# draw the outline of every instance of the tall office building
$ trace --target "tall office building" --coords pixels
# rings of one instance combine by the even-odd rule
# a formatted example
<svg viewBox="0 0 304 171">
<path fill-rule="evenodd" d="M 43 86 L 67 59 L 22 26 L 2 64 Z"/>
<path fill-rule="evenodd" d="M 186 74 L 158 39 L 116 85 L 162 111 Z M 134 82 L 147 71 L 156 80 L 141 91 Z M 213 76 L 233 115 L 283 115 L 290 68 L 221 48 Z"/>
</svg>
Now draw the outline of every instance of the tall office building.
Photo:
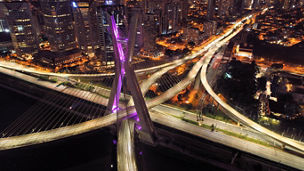
<svg viewBox="0 0 304 171">
<path fill-rule="evenodd" d="M 114 65 L 114 49 L 111 35 L 111 31 L 109 29 L 109 24 L 107 20 L 107 15 L 114 15 L 114 17 L 119 28 L 118 30 L 119 30 L 123 29 L 124 25 L 124 19 L 125 11 L 124 6 L 120 4 L 122 3 L 119 1 L 113 1 L 107 0 L 105 1 L 101 0 L 99 1 L 97 0 L 92 2 L 89 13 L 90 13 L 90 23 L 92 36 L 93 46 L 95 53 L 97 57 L 100 57 L 103 62 L 103 65 Z"/>
<path fill-rule="evenodd" d="M 52 51 L 61 52 L 71 50 L 76 48 L 77 47 L 75 37 L 73 18 L 72 9 L 72 2 L 69 0 L 40 0 L 41 10 L 43 14 L 44 23 L 43 30 L 50 44 L 51 48 Z"/>
<path fill-rule="evenodd" d="M 283 9 L 285 9 L 286 10 L 298 7 L 301 3 L 301 1 L 297 0 L 284 0 L 281 2 L 282 8 Z"/>
<path fill-rule="evenodd" d="M 252 8 L 255 9 L 259 9 L 260 7 L 260 0 L 253 0 Z"/>
<path fill-rule="evenodd" d="M 289 9 L 290 1 L 291 0 L 283 0 L 282 5 L 282 9 Z"/>
<path fill-rule="evenodd" d="M 160 26 L 160 31 L 162 34 L 166 34 L 171 33 L 176 31 L 180 28 L 180 24 L 182 21 L 182 3 L 181 5 L 180 1 L 177 1 L 171 0 L 173 1 L 164 1 L 162 4 L 162 10 Z"/>
<path fill-rule="evenodd" d="M 77 2 L 75 1 L 72 2 L 73 15 L 74 17 L 75 27 L 76 39 L 78 43 L 80 49 L 86 52 L 91 52 L 93 51 L 92 42 L 91 43 L 92 37 L 90 25 L 90 15 L 89 11 L 90 7 L 90 3 L 86 0 L 81 0 Z"/>
<path fill-rule="evenodd" d="M 156 0 L 154 1 L 145 1 L 144 8 L 144 14 L 145 26 L 149 27 L 153 27 L 159 31 L 159 34 L 166 34 L 174 32 L 179 30 L 181 25 L 183 24 L 187 16 L 188 6 L 189 8 L 188 2 L 177 0 Z"/>
<path fill-rule="evenodd" d="M 207 18 L 208 20 L 212 20 L 214 16 L 215 10 L 215 0 L 208 0 L 208 4 L 206 5 L 208 5 L 207 12 Z"/>
<path fill-rule="evenodd" d="M 9 27 L 5 19 L 6 18 L 0 18 L 0 32 L 9 32 Z"/>
<path fill-rule="evenodd" d="M 0 32 L 9 32 L 9 28 L 8 24 L 6 20 L 6 16 L 4 12 L 5 11 L 5 7 L 4 5 L 0 5 Z"/>
<path fill-rule="evenodd" d="M 247 9 L 251 10 L 252 9 L 253 1 L 255 0 L 243 0 L 242 5 L 242 9 Z"/>
<path fill-rule="evenodd" d="M 233 0 L 220 0 L 219 3 L 219 7 L 218 12 L 219 16 L 226 16 L 226 17 L 230 15 L 231 8 L 233 7 Z"/>
<path fill-rule="evenodd" d="M 17 1 L 4 2 L 0 3 L 0 7 L 1 11 L 6 17 L 6 19 L 9 25 L 11 37 L 13 44 L 15 50 L 16 50 L 17 54 L 21 56 L 27 54 L 32 54 L 36 52 L 37 50 L 37 38 L 35 29 L 33 25 L 33 17 L 31 11 L 30 4 L 24 1 L 19 1 L 15 0 Z"/>
<path fill-rule="evenodd" d="M 242 12 L 241 8 L 242 10 L 242 5 L 243 1 L 241 0 L 232 0 L 233 2 L 232 8 L 231 8 L 230 12 L 232 15 L 236 15 L 241 13 Z"/>
<path fill-rule="evenodd" d="M 136 36 L 134 48 L 134 54 L 136 54 L 144 45 L 144 15 L 142 15 L 144 10 L 144 4 L 142 1 L 138 0 L 129 0 L 125 5 L 127 9 L 126 8 L 127 18 L 128 22 L 126 23 L 130 23 L 130 20 L 134 11 L 135 11 L 138 13 L 139 13 L 138 19 L 138 23 L 136 29 Z"/>
<path fill-rule="evenodd" d="M 204 22 L 204 29 L 203 31 L 206 38 L 210 37 L 211 36 L 216 34 L 217 26 L 217 22 L 215 21 L 206 21 L 208 22 Z"/>
</svg>

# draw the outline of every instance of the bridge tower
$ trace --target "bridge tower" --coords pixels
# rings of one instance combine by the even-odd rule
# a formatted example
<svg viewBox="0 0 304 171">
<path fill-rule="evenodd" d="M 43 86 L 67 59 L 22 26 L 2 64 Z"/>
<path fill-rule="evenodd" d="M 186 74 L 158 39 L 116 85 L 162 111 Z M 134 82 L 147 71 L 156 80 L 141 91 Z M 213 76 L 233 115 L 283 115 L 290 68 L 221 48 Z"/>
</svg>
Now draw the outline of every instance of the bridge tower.
<svg viewBox="0 0 304 171">
<path fill-rule="evenodd" d="M 140 138 L 144 141 L 153 144 L 156 137 L 156 133 L 152 122 L 143 96 L 136 77 L 132 63 L 131 65 L 136 35 L 136 31 L 138 20 L 138 9 L 133 9 L 131 18 L 128 30 L 128 39 L 122 41 L 117 28 L 114 16 L 107 15 L 107 18 L 111 32 L 115 55 L 115 78 L 112 87 L 111 93 L 108 104 L 107 109 L 107 114 L 116 112 L 120 110 L 119 103 L 119 98 L 121 94 L 122 89 L 122 85 L 125 84 L 124 88 L 126 87 L 130 93 L 133 99 L 136 112 L 134 117 L 135 117 L 139 124 L 138 126 L 139 134 Z M 126 54 L 124 51 L 123 43 L 127 42 Z M 131 107 L 127 106 L 126 110 Z"/>
</svg>

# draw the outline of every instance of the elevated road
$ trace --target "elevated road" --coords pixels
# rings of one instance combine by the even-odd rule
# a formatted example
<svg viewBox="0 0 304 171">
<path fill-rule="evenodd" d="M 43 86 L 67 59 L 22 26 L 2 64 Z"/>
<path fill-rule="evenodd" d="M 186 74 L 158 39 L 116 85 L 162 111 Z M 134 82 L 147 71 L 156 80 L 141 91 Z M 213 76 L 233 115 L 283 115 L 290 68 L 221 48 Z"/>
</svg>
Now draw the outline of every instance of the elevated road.
<svg viewBox="0 0 304 171">
<path fill-rule="evenodd" d="M 213 55 L 208 55 L 210 56 L 207 56 L 202 67 L 200 75 L 201 80 L 202 84 L 208 93 L 210 95 L 222 106 L 226 112 L 225 113 L 230 117 L 238 122 L 242 123 L 242 124 L 262 133 L 271 137 L 285 145 L 287 145 L 296 149 L 300 151 L 304 152 L 304 145 L 297 142 L 296 141 L 286 137 L 280 135 L 256 123 L 239 112 L 232 107 L 221 99 L 213 90 L 209 84 L 207 80 L 207 69 L 209 64 L 212 59 Z M 237 29 L 241 31 L 241 28 Z M 229 36 L 233 36 L 235 34 L 233 34 Z"/>
<path fill-rule="evenodd" d="M 123 120 L 120 125 L 118 130 L 118 134 L 117 153 L 117 160 L 118 170 L 121 171 L 137 171 L 136 159 L 134 147 L 134 128 L 135 124 L 133 121 L 129 120 Z"/>
<path fill-rule="evenodd" d="M 202 65 L 203 65 L 204 57 L 207 56 L 212 56 L 218 48 L 227 41 L 234 36 L 234 28 L 242 24 L 244 24 L 240 21 L 233 27 L 231 27 L 224 31 L 224 33 L 211 41 L 205 46 L 199 50 L 195 53 L 184 58 L 184 60 L 193 58 L 199 55 L 207 49 L 209 50 L 200 61 L 196 63 L 194 67 L 191 70 L 186 78 L 166 92 L 156 98 L 146 102 L 148 107 L 150 108 L 162 103 L 171 98 L 177 93 L 182 90 L 194 80 Z M 47 131 L 35 134 L 30 140 L 26 138 L 27 136 L 26 134 L 25 136 L 24 142 L 20 141 L 22 136 L 17 137 L 16 142 L 13 142 L 15 137 L 11 137 L 4 139 L 0 139 L 0 145 L 0 149 L 5 149 L 19 147 L 27 145 L 41 143 L 70 136 L 79 133 L 83 133 L 92 129 L 96 128 L 100 128 L 102 126 L 93 126 L 88 129 L 85 121 L 84 124 L 84 130 L 80 130 L 73 132 L 72 126 L 67 126 L 65 130 L 65 128 L 59 128 L 63 131 L 56 137 L 56 133 Z M 89 96 L 81 96 L 78 94 L 89 93 L 89 92 L 76 93 L 77 95 L 70 90 L 63 87 L 58 87 L 54 85 L 50 85 L 50 83 L 38 81 L 38 80 L 24 74 L 13 71 L 9 71 L 8 69 L 0 68 L 0 72 L 12 75 L 20 78 L 26 81 L 46 87 L 58 91 L 72 95 L 75 95 L 80 98 Z M 103 97 L 98 97 L 101 99 L 95 98 L 94 102 L 103 105 L 107 107 L 108 99 Z M 120 119 L 126 115 L 123 110 L 118 113 Z M 114 123 L 114 121 L 112 120 L 102 124 L 104 126 L 106 126 Z M 46 137 L 50 137 L 52 138 L 41 139 L 43 134 Z M 75 130 L 82 128 L 76 126 L 82 125 L 81 123 L 74 126 L 78 127 Z M 245 21 L 250 17 L 246 17 L 241 21 Z M 62 132 L 66 132 L 66 136 L 63 135 Z M 37 136 L 36 141 L 32 138 Z M 89 97 L 87 100 L 92 101 Z M 9 142 L 11 143 L 1 143 L 2 142 Z M 134 113 L 135 111 L 131 112 L 128 113 Z M 51 135 L 45 135 L 47 134 L 53 134 Z M 151 84 L 152 82 L 148 83 Z"/>
<path fill-rule="evenodd" d="M 197 126 L 193 124 L 182 121 L 182 120 L 169 115 L 162 114 L 157 112 L 150 112 L 152 120 L 157 123 L 188 133 L 208 140 L 222 144 L 226 146 L 238 149 L 242 151 L 268 159 L 272 161 L 292 167 L 300 170 L 304 170 L 304 159 L 300 157 L 296 156 L 275 148 L 271 148 L 251 142 L 241 139 L 234 137 L 229 136 L 220 132 L 211 132 L 210 130 Z"/>
<path fill-rule="evenodd" d="M 83 133 L 94 130 L 114 124 L 119 120 L 127 116 L 126 111 L 122 110 L 117 113 L 113 113 L 103 117 L 92 120 L 69 126 L 58 128 L 52 130 L 30 134 L 0 139 L 0 150 L 15 148 L 34 144 L 47 142 Z M 297 157 L 278 150 L 279 152 L 275 150 L 266 154 L 262 153 L 265 147 L 257 146 L 259 147 L 253 146 L 250 142 L 244 143 L 245 142 L 240 143 L 239 139 L 234 141 L 226 142 L 232 138 L 221 135 L 216 135 L 216 137 L 210 135 L 210 131 L 203 131 L 204 128 L 198 127 L 185 122 L 179 119 L 165 115 L 153 112 L 150 112 L 153 121 L 162 124 L 199 136 L 204 137 L 213 141 L 221 143 L 253 154 L 260 155 L 271 160 L 275 161 L 294 167 L 303 169 L 303 165 L 300 166 L 289 161 L 288 158 Z M 192 69 L 187 77 L 179 84 L 174 88 L 169 89 L 167 94 L 163 93 L 162 98 L 157 98 L 147 102 L 147 107 L 153 107 L 165 101 L 170 97 L 172 97 L 186 86 L 190 84 L 195 77 L 195 76 L 202 67 L 201 73 L 201 79 L 207 83 L 206 77 L 206 70 L 210 60 L 217 49 L 230 39 L 242 29 L 243 21 L 251 17 L 247 17 L 241 21 L 236 23 L 233 27 L 229 29 L 216 39 L 204 47 L 206 49 L 197 52 L 197 56 L 207 49 L 209 49 L 204 56 L 206 59 L 202 58 Z M 131 113 L 135 112 L 134 108 L 127 112 Z M 152 83 L 153 85 L 153 80 L 144 87 L 149 87 L 148 85 Z M 183 59 L 191 59 L 191 55 Z M 303 160 L 297 160 L 299 163 L 303 163 Z M 209 89 L 208 93 L 213 92 Z M 280 156 L 275 154 L 280 153 Z M 126 133 L 125 136 L 129 137 Z M 163 70 L 162 73 L 166 73 Z M 255 129 L 259 131 L 261 129 Z M 203 72 L 205 75 L 202 76 Z M 106 103 L 103 98 L 104 103 Z"/>
<path fill-rule="evenodd" d="M 0 67 L 6 68 L 18 71 L 25 72 L 42 75 L 48 76 L 67 77 L 98 77 L 113 76 L 116 74 L 114 73 L 108 73 L 90 74 L 75 74 L 59 73 L 43 71 L 30 67 L 15 63 L 13 62 L 0 60 Z M 168 63 L 167 63 L 151 67 L 142 69 L 135 70 L 135 73 L 147 72 L 160 69 L 171 65 L 175 63 L 176 62 L 170 62 Z"/>
</svg>

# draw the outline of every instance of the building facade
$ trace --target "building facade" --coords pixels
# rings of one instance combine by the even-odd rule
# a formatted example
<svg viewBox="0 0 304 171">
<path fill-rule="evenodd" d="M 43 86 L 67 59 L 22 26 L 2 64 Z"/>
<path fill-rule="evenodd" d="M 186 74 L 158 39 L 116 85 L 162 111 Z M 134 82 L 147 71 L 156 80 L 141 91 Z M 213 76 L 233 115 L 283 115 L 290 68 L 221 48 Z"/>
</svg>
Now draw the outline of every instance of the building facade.
<svg viewBox="0 0 304 171">
<path fill-rule="evenodd" d="M 118 30 L 123 30 L 124 28 L 124 20 L 125 10 L 123 5 L 121 5 L 120 1 L 93 1 L 90 7 L 90 24 L 92 36 L 92 45 L 95 52 L 95 55 L 99 58 L 100 58 L 103 63 L 103 65 L 114 65 L 114 50 L 113 43 L 111 35 L 111 31 L 109 29 L 109 24 L 107 20 L 107 15 L 113 15 L 119 28 Z"/>
<path fill-rule="evenodd" d="M 89 53 L 93 51 L 93 47 L 91 41 L 92 37 L 90 25 L 90 18 L 89 14 L 90 4 L 88 1 L 81 1 L 75 2 L 77 1 L 73 2 L 72 3 L 72 7 L 75 25 L 75 30 L 76 38 L 79 48 L 83 51 L 87 53 Z"/>
<path fill-rule="evenodd" d="M 213 20 L 215 13 L 215 4 L 216 4 L 215 0 L 208 0 L 208 4 L 206 5 L 208 5 L 207 10 L 207 19 L 209 20 Z"/>
<path fill-rule="evenodd" d="M 41 10 L 43 14 L 43 18 L 44 22 L 43 31 L 49 42 L 51 47 L 51 51 L 62 52 L 70 50 L 71 50 L 78 47 L 77 46 L 75 38 L 75 34 L 73 18 L 72 11 L 72 4 L 70 0 L 40 0 Z"/>
<path fill-rule="evenodd" d="M 9 30 L 11 35 L 12 42 L 15 50 L 19 56 L 25 55 L 26 54 L 30 54 L 30 55 L 34 54 L 37 50 L 38 45 L 37 44 L 37 37 L 33 22 L 33 18 L 30 7 L 30 4 L 26 2 L 22 1 L 13 1 L 9 2 L 6 2 L 0 3 L 0 8 L 2 13 L 6 16 L 6 20 L 9 26 Z"/>
</svg>

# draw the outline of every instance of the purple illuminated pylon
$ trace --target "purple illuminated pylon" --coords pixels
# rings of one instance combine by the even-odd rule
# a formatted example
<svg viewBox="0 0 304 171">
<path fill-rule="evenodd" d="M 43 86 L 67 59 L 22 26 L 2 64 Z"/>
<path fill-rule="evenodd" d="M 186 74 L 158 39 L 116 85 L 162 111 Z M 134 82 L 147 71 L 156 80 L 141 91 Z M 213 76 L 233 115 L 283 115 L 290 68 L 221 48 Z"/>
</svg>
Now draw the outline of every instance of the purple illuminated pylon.
<svg viewBox="0 0 304 171">
<path fill-rule="evenodd" d="M 113 106 L 112 108 L 112 112 L 116 112 L 119 104 L 119 98 L 121 93 L 122 83 L 124 77 L 125 71 L 124 67 L 125 57 L 121 43 L 118 41 L 119 35 L 117 27 L 114 16 L 111 16 L 112 27 L 115 37 L 116 41 L 112 41 L 115 42 L 116 42 L 117 50 L 118 48 L 119 57 L 121 65 L 120 75 L 118 80 L 117 89 L 118 90 L 115 95 L 114 100 Z"/>
<path fill-rule="evenodd" d="M 115 75 L 114 84 L 112 85 L 112 89 L 107 109 L 107 113 L 108 112 L 118 111 L 119 107 L 119 98 L 121 94 L 122 84 L 126 83 L 128 88 L 134 101 L 134 105 L 136 112 L 128 114 L 128 118 L 133 118 L 136 122 L 135 129 L 140 130 L 140 134 L 139 136 L 147 142 L 153 144 L 156 136 L 156 133 L 152 122 L 143 96 L 140 89 L 134 70 L 132 66 L 132 58 L 135 44 L 136 34 L 136 29 L 138 21 L 138 12 L 134 11 L 130 21 L 128 36 L 128 38 L 124 40 L 120 37 L 117 25 L 116 24 L 114 16 L 107 15 L 108 22 L 110 25 L 113 43 L 115 54 Z M 128 47 L 124 53 L 123 47 L 123 43 L 127 43 Z"/>
</svg>

